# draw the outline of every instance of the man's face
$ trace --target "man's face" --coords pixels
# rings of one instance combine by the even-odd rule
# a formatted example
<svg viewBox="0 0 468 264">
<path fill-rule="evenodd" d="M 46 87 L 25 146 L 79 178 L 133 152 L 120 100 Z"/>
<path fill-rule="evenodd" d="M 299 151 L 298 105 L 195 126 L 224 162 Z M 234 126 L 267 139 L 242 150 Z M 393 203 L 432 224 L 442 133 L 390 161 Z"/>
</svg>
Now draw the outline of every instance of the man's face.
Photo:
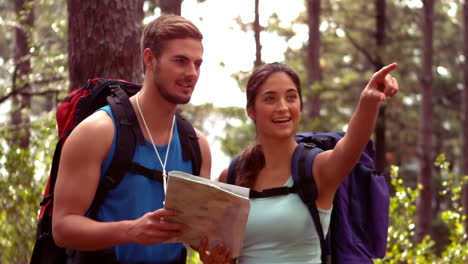
<svg viewBox="0 0 468 264">
<path fill-rule="evenodd" d="M 185 104 L 189 102 L 194 89 L 200 74 L 200 67 L 202 63 L 203 48 L 200 40 L 189 38 L 184 38 L 182 39 L 174 39 L 166 42 L 159 57 L 160 58 L 155 58 L 154 79 L 154 85 L 164 99 L 174 104 Z"/>
</svg>

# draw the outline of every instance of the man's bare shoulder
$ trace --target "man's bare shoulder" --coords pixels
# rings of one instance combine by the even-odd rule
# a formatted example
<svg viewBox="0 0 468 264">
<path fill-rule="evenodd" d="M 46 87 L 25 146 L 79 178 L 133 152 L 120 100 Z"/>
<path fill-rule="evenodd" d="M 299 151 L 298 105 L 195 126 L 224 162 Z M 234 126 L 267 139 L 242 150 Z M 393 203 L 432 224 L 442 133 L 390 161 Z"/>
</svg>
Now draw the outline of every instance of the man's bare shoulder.
<svg viewBox="0 0 468 264">
<path fill-rule="evenodd" d="M 81 133 L 86 133 L 84 134 L 92 133 L 92 135 L 97 136 L 102 134 L 106 134 L 113 133 L 114 129 L 114 125 L 112 119 L 106 111 L 101 110 L 97 111 L 83 120 L 75 129 L 77 131 Z"/>
<path fill-rule="evenodd" d="M 66 144 L 76 146 L 87 147 L 95 151 L 98 151 L 106 154 L 112 143 L 112 140 L 114 136 L 114 125 L 111 117 L 104 111 L 97 111 L 91 115 L 78 124 L 76 128 L 72 132 L 67 140 Z M 102 148 L 102 151 L 98 150 Z"/>
</svg>

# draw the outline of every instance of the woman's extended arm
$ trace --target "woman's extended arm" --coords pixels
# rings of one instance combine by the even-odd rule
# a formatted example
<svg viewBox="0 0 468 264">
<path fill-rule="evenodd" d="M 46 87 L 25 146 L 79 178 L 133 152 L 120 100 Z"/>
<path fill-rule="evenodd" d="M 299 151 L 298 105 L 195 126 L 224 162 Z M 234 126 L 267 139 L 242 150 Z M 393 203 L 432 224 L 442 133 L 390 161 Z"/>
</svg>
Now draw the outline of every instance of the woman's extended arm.
<svg viewBox="0 0 468 264">
<path fill-rule="evenodd" d="M 326 151 L 318 154 L 314 162 L 313 170 L 313 174 L 316 181 L 319 194 L 317 205 L 321 208 L 325 209 L 330 208 L 335 191 L 356 164 L 374 129 L 379 110 L 379 104 L 386 101 L 387 98 L 395 95 L 399 89 L 397 81 L 389 73 L 398 66 L 394 63 L 384 67 L 373 75 L 365 88 L 361 94 L 359 103 L 354 113 L 349 122 L 347 131 L 344 137 L 338 142 L 333 150 Z"/>
</svg>

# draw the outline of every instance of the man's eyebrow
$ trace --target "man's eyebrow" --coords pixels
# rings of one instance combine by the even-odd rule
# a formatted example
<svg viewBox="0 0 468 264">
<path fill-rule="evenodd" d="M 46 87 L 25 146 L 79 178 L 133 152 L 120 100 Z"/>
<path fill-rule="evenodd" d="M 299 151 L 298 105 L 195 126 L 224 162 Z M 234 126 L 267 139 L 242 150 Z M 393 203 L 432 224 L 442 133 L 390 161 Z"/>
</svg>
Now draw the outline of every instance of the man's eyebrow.
<svg viewBox="0 0 468 264">
<path fill-rule="evenodd" d="M 174 55 L 173 58 L 182 59 L 188 60 L 189 58 L 187 56 L 179 54 L 180 55 Z"/>
<path fill-rule="evenodd" d="M 179 54 L 178 55 L 174 55 L 173 58 L 176 59 L 181 59 L 185 60 L 190 61 L 190 58 L 185 55 Z M 194 61 L 196 62 L 194 63 L 198 63 L 201 64 L 203 61 L 203 59 L 199 59 Z"/>
</svg>

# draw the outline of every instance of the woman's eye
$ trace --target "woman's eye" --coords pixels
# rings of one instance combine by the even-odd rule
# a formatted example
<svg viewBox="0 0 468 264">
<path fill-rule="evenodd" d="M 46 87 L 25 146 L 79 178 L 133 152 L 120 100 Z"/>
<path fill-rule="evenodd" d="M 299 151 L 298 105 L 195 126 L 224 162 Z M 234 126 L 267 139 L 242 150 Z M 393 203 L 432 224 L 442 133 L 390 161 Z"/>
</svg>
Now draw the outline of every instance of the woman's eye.
<svg viewBox="0 0 468 264">
<path fill-rule="evenodd" d="M 265 97 L 264 101 L 268 103 L 274 102 L 275 98 L 271 96 L 267 97 Z"/>
<path fill-rule="evenodd" d="M 297 95 L 290 95 L 286 98 L 290 101 L 293 101 L 297 99 Z"/>
</svg>

